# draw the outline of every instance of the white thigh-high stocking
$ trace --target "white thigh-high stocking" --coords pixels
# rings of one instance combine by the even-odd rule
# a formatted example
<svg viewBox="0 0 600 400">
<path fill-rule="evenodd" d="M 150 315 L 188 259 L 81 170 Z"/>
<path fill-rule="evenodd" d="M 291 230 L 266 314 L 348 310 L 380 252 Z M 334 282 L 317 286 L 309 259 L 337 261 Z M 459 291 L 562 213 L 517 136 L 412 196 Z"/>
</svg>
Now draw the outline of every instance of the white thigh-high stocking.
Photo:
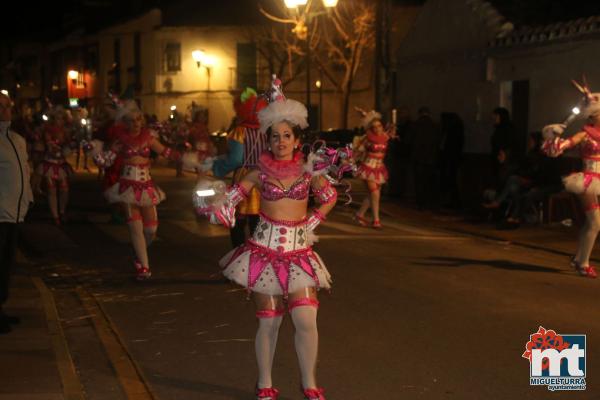
<svg viewBox="0 0 600 400">
<path fill-rule="evenodd" d="M 600 211 L 597 207 L 586 211 L 586 219 L 579 238 L 579 244 L 576 259 L 582 266 L 589 266 L 589 259 L 599 232 L 600 232 Z"/>
<path fill-rule="evenodd" d="M 52 216 L 55 220 L 59 218 L 58 207 L 57 191 L 55 186 L 49 186 L 48 189 L 48 202 Z"/>
<path fill-rule="evenodd" d="M 149 247 L 155 239 L 158 226 L 158 218 L 157 214 L 156 207 L 145 207 L 141 209 L 141 212 L 143 220 L 144 234 L 146 242 L 146 246 Z"/>
<path fill-rule="evenodd" d="M 267 311 L 261 311 L 257 312 L 258 322 L 258 328 L 255 340 L 255 347 L 258 370 L 258 380 L 257 384 L 258 388 L 270 388 L 273 386 L 272 381 L 272 368 L 279 330 L 283 319 L 283 311 L 269 310 Z"/>
<path fill-rule="evenodd" d="M 377 221 L 380 219 L 379 209 L 381 192 L 379 186 L 377 186 L 377 188 L 373 190 L 370 191 L 371 204 L 373 216 L 373 219 Z"/>
<path fill-rule="evenodd" d="M 316 379 L 315 375 L 318 352 L 317 308 L 319 303 L 314 299 L 307 298 L 298 300 L 289 304 L 290 312 L 295 329 L 295 345 L 300 367 L 303 389 L 316 388 Z"/>
<path fill-rule="evenodd" d="M 143 230 L 146 244 L 147 247 L 149 247 L 155 239 L 158 225 L 158 221 L 151 221 L 149 222 L 144 222 Z"/>
<path fill-rule="evenodd" d="M 59 200 L 58 198 L 59 204 L 60 214 L 64 216 L 66 209 L 69 197 L 69 192 L 68 188 L 61 187 L 59 190 Z"/>
<path fill-rule="evenodd" d="M 143 225 L 141 219 L 133 217 L 128 219 L 128 225 L 130 233 L 131 242 L 135 252 L 136 256 L 142 265 L 142 266 L 149 267 L 149 263 L 148 259 L 146 242 L 143 230 Z"/>
<path fill-rule="evenodd" d="M 359 216 L 364 217 L 364 215 L 367 211 L 369 208 L 371 204 L 369 196 L 366 196 L 363 200 L 360 207 L 358 212 L 357 213 Z"/>
</svg>

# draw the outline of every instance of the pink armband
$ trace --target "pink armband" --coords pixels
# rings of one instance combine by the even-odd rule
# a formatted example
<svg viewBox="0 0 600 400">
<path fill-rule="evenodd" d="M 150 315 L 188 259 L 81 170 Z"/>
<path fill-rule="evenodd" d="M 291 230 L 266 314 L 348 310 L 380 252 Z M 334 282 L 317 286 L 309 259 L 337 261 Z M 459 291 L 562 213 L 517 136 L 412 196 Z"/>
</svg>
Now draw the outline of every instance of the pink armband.
<svg viewBox="0 0 600 400">
<path fill-rule="evenodd" d="M 326 180 L 326 184 L 320 188 L 313 190 L 314 195 L 318 198 L 321 204 L 328 204 L 336 201 L 337 197 L 337 192 L 333 186 Z"/>
</svg>

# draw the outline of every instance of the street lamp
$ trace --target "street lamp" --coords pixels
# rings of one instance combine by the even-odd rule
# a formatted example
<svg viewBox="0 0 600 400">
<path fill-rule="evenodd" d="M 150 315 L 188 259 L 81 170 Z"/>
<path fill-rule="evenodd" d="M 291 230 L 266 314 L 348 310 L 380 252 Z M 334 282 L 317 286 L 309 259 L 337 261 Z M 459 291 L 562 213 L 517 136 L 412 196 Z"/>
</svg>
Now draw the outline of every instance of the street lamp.
<svg viewBox="0 0 600 400">
<path fill-rule="evenodd" d="M 306 104 L 308 115 L 310 121 L 311 109 L 311 85 L 310 70 L 311 66 L 310 43 L 310 23 L 312 18 L 325 13 L 324 11 L 310 13 L 305 11 L 310 7 L 304 7 L 300 11 L 300 15 L 296 21 L 296 25 L 293 31 L 297 35 L 298 39 L 307 41 L 306 42 Z M 284 0 L 284 3 L 288 9 L 297 9 L 301 6 L 305 6 L 308 4 L 308 0 Z M 337 6 L 338 0 L 322 0 L 324 8 L 330 9 Z"/>
<path fill-rule="evenodd" d="M 211 72 L 212 68 L 216 65 L 217 59 L 215 56 L 207 54 L 204 50 L 194 50 L 192 53 L 192 57 L 196 62 L 198 69 L 204 66 L 207 72 L 207 90 L 210 90 L 210 86 Z"/>
<path fill-rule="evenodd" d="M 195 61 L 196 61 L 198 69 L 199 68 L 202 66 L 202 61 L 204 57 L 204 53 L 205 54 L 203 50 L 195 50 L 192 52 L 192 56 Z"/>
<path fill-rule="evenodd" d="M 317 80 L 314 85 L 318 88 L 319 94 L 319 111 L 318 126 L 318 130 L 321 131 L 322 129 L 322 82 L 321 80 Z M 320 68 L 320 75 L 322 80 L 322 71 Z"/>
<path fill-rule="evenodd" d="M 75 85 L 77 82 L 79 76 L 79 72 L 75 70 L 69 70 L 68 73 L 68 78 L 71 79 L 72 83 Z"/>
</svg>

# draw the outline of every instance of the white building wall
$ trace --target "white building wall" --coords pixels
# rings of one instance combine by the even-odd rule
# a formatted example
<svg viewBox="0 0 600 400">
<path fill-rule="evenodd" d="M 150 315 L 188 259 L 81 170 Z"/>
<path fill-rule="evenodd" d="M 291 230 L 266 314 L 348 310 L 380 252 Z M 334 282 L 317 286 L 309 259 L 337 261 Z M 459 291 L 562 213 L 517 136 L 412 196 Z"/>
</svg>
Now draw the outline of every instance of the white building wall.
<svg viewBox="0 0 600 400">
<path fill-rule="evenodd" d="M 498 49 L 494 56 L 495 60 L 495 73 L 497 82 L 517 80 L 529 80 L 530 86 L 530 106 L 529 131 L 541 130 L 543 126 L 549 123 L 563 121 L 581 98 L 579 93 L 570 82 L 571 79 L 581 80 L 582 74 L 585 74 L 593 91 L 600 91 L 600 72 L 595 54 L 600 54 L 600 39 L 591 39 L 562 43 L 541 45 L 519 48 Z M 573 124 L 572 130 L 582 126 L 583 120 Z"/>
<path fill-rule="evenodd" d="M 442 112 L 456 112 L 465 122 L 465 152 L 484 153 L 489 151 L 489 139 L 492 131 L 491 120 L 491 112 L 499 103 L 499 84 L 488 81 L 486 51 L 488 43 L 497 35 L 499 19 L 487 7 L 483 1 L 451 0 L 429 0 L 423 6 L 411 30 L 397 50 L 398 74 L 398 91 L 397 96 L 399 105 L 407 107 L 414 118 L 419 107 L 428 105 L 435 119 Z"/>
<path fill-rule="evenodd" d="M 178 110 L 185 110 L 193 101 L 209 110 L 209 130 L 213 131 L 227 128 L 234 116 L 232 92 L 236 86 L 237 43 L 243 42 L 242 28 L 238 27 L 187 27 L 183 28 L 165 27 L 157 31 L 155 35 L 154 47 L 156 72 L 154 92 L 155 102 L 155 111 L 160 120 L 168 117 L 171 105 L 176 105 Z M 166 72 L 163 65 L 164 49 L 168 42 L 181 43 L 181 71 L 173 72 Z M 215 58 L 215 64 L 210 70 L 210 84 L 206 66 L 198 67 L 192 56 L 193 50 L 204 50 L 206 54 Z"/>
</svg>

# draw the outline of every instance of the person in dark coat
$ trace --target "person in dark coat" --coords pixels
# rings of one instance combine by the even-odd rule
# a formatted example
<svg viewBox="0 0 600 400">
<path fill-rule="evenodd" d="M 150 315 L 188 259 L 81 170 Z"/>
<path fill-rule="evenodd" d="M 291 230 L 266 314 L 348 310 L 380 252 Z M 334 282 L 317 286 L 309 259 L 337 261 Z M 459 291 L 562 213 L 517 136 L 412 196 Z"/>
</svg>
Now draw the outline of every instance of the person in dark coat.
<svg viewBox="0 0 600 400">
<path fill-rule="evenodd" d="M 465 137 L 463 121 L 457 113 L 441 113 L 442 144 L 441 149 L 441 184 L 442 196 L 446 206 L 453 208 L 459 208 L 461 203 L 460 199 L 458 181 L 458 176 L 460 165 L 462 161 Z"/>
<path fill-rule="evenodd" d="M 430 110 L 426 107 L 421 107 L 418 112 L 418 119 L 413 123 L 411 131 L 412 142 L 411 161 L 413 168 L 415 186 L 416 202 L 419 208 L 426 208 L 434 206 L 437 200 L 438 190 L 438 185 L 436 173 L 436 168 L 438 165 L 440 152 L 441 134 L 440 130 L 438 126 L 431 117 Z"/>
<path fill-rule="evenodd" d="M 498 107 L 492 113 L 494 128 L 491 138 L 491 151 L 492 173 L 493 184 L 499 191 L 504 186 L 505 182 L 503 178 L 503 171 L 505 168 L 506 161 L 511 161 L 517 159 L 517 146 L 516 131 L 510 119 L 510 113 L 506 108 Z M 507 178 L 506 174 L 504 174 L 504 178 Z"/>
</svg>

